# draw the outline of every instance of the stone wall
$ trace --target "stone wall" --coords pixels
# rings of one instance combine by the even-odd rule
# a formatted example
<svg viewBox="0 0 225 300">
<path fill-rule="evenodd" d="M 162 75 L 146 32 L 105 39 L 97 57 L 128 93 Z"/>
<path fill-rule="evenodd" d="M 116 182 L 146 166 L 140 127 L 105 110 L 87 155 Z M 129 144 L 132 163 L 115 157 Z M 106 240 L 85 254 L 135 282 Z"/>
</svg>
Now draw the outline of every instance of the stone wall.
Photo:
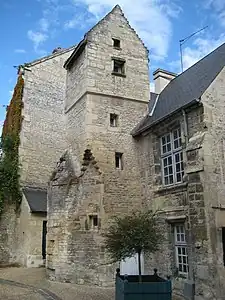
<svg viewBox="0 0 225 300">
<path fill-rule="evenodd" d="M 140 39 L 135 32 L 130 26 L 128 22 L 120 8 L 117 7 L 110 13 L 87 34 L 87 54 L 88 66 L 87 70 L 88 86 L 88 90 L 92 92 L 134 99 L 148 102 L 149 98 L 149 91 L 148 56 L 148 52 Z M 113 68 L 113 63 L 112 58 L 115 58 L 125 59 L 125 77 L 120 77 L 112 74 Z M 113 47 L 113 38 L 120 39 L 120 49 Z"/>
<path fill-rule="evenodd" d="M 203 185 L 205 207 L 205 211 L 208 229 L 207 234 L 209 242 L 208 244 L 209 260 L 208 272 L 201 272 L 203 282 L 210 282 L 210 290 L 203 286 L 202 291 L 202 296 L 209 300 L 212 297 L 223 298 L 225 293 L 224 285 L 225 275 L 222 240 L 222 227 L 225 227 L 225 198 L 224 161 L 224 149 L 225 123 L 224 119 L 225 109 L 225 97 L 224 93 L 225 77 L 225 67 L 202 96 L 202 100 L 204 107 L 204 123 L 207 130 L 204 139 L 203 149 L 204 169 L 201 178 Z M 211 282 L 212 277 L 218 280 Z"/>
<path fill-rule="evenodd" d="M 77 178 L 77 183 L 68 186 L 68 178 L 53 180 L 49 191 L 48 212 L 48 255 L 47 264 L 50 278 L 81 283 L 108 285 L 114 281 L 115 267 L 110 266 L 108 260 L 105 261 L 105 251 L 101 244 L 102 239 L 101 230 L 105 229 L 111 216 L 127 213 L 144 205 L 139 172 L 136 141 L 132 137 L 130 132 L 146 113 L 149 94 L 148 58 L 146 49 L 136 34 L 129 26 L 120 9 L 117 8 L 102 21 L 95 26 L 87 35 L 86 52 L 78 58 L 68 71 L 67 78 L 67 108 L 66 113 L 67 127 L 68 151 L 72 168 L 66 167 L 65 178 L 71 173 Z M 112 58 L 113 54 L 126 59 L 126 77 L 120 77 L 112 74 Z M 83 171 L 82 165 L 84 152 L 88 149 L 92 152 L 100 173 L 95 174 L 96 171 L 93 166 Z M 97 231 L 88 229 L 88 213 L 94 213 L 100 222 L 100 227 Z M 117 169 L 115 163 L 115 152 L 122 153 L 122 162 L 123 168 Z M 121 40 L 121 50 L 113 49 L 113 36 Z M 117 114 L 117 123 L 115 127 L 110 127 L 110 114 Z M 86 82 L 86 89 L 82 97 L 80 97 L 84 82 Z"/>
<path fill-rule="evenodd" d="M 64 102 L 65 90 L 66 72 L 62 65 L 71 53 L 72 50 L 56 54 L 47 58 L 27 65 L 25 70 L 24 79 L 25 82 L 23 99 L 24 107 L 22 113 L 24 117 L 20 137 L 21 142 L 19 150 L 20 161 L 22 165 L 21 172 L 21 179 L 22 185 L 41 187 L 46 187 L 51 172 L 58 158 L 66 148 L 65 142 L 64 111 Z"/>
<path fill-rule="evenodd" d="M 185 125 L 184 116 L 180 113 L 155 126 L 144 136 L 137 138 L 137 142 L 139 146 L 139 160 L 143 189 L 148 205 L 155 210 L 158 210 L 162 229 L 165 234 L 165 239 L 161 246 L 161 250 L 150 258 L 145 260 L 145 270 L 147 273 L 152 272 L 153 267 L 157 267 L 160 275 L 164 276 L 169 275 L 173 278 L 175 293 L 182 294 L 185 280 L 177 272 L 174 250 L 174 225 L 180 222 L 185 224 L 188 242 L 188 250 L 190 269 L 190 278 L 193 279 L 193 273 L 196 273 L 197 263 L 202 272 L 201 267 L 208 265 L 207 230 L 203 189 L 201 174 L 203 170 L 202 165 L 202 154 L 201 150 L 203 146 L 204 133 L 203 112 L 203 106 L 196 106 L 186 111 L 186 120 L 187 128 Z M 161 153 L 160 137 L 165 134 L 178 127 L 179 125 L 181 128 L 182 146 L 184 150 L 184 163 L 185 173 L 184 182 L 166 187 L 162 184 Z M 206 245 L 197 251 L 195 245 L 205 240 Z"/>
<path fill-rule="evenodd" d="M 16 261 L 23 266 L 30 267 L 38 267 L 43 266 L 44 262 L 43 263 L 42 250 L 42 239 L 43 221 L 46 221 L 47 219 L 46 213 L 32 213 L 24 195 L 23 197 L 19 214 L 17 219 L 16 236 L 16 242 L 17 240 L 16 249 Z"/>
<path fill-rule="evenodd" d="M 47 268 L 48 274 L 51 279 L 82 284 L 96 284 L 104 286 L 112 284 L 113 280 L 113 274 L 115 270 L 107 261 L 105 252 L 102 243 L 103 239 L 101 235 L 102 231 L 102 224 L 105 215 L 103 206 L 104 186 L 102 174 L 97 163 L 90 150 L 85 150 L 83 161 L 83 166 L 80 171 L 80 175 L 74 173 L 71 158 L 67 153 L 60 161 L 50 186 L 49 192 L 48 211 L 48 236 L 47 259 Z M 93 217 L 97 217 L 96 225 L 93 222 Z"/>
<path fill-rule="evenodd" d="M 15 208 L 14 204 L 9 206 L 5 207 L 3 212 L 0 217 L 0 266 L 3 265 L 7 265 L 11 263 L 15 263 L 16 261 L 15 253 L 14 253 L 16 246 L 15 236 L 16 226 L 16 222 L 17 220 L 15 212 Z"/>
<path fill-rule="evenodd" d="M 86 75 L 88 66 L 87 55 L 87 51 L 85 48 L 83 51 L 73 64 L 72 66 L 67 73 L 66 82 L 66 88 L 65 109 L 66 111 L 80 99 L 86 91 L 87 87 L 87 79 Z"/>
</svg>

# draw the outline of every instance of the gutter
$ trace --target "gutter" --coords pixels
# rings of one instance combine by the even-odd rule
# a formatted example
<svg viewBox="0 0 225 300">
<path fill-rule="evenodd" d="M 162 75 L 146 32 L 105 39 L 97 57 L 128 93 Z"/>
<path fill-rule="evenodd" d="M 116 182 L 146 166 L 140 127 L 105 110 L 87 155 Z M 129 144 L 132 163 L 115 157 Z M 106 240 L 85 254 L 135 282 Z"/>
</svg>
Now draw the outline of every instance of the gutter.
<svg viewBox="0 0 225 300">
<path fill-rule="evenodd" d="M 150 124 L 134 133 L 133 136 L 134 137 L 138 136 L 139 135 L 145 131 L 156 125 L 166 119 L 173 115 L 181 110 L 183 110 L 191 106 L 200 102 L 202 100 L 198 99 L 195 99 L 193 100 L 187 104 L 181 107 L 180 107 L 174 111 L 159 119 Z"/>
</svg>

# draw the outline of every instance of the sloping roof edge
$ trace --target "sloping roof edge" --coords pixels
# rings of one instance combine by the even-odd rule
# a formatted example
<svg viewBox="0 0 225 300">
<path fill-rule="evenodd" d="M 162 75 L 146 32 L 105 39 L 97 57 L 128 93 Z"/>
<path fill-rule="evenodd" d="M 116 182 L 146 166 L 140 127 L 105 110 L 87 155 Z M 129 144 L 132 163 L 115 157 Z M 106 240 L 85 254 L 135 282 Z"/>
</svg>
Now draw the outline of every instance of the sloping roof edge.
<svg viewBox="0 0 225 300">
<path fill-rule="evenodd" d="M 58 56 L 70 51 L 74 49 L 76 47 L 75 45 L 68 48 L 64 49 L 62 49 L 62 50 L 52 54 L 42 57 L 38 59 L 36 59 L 30 62 L 22 64 L 26 67 L 30 67 L 35 65 L 41 63 Z"/>
<path fill-rule="evenodd" d="M 74 50 L 70 57 L 68 58 L 64 64 L 64 67 L 66 70 L 70 68 L 72 64 L 83 51 L 87 43 L 87 41 L 86 34 L 84 38 L 84 39 L 80 41 L 76 48 Z"/>
<path fill-rule="evenodd" d="M 125 16 L 121 8 L 117 3 L 116 7 L 115 5 L 111 11 L 110 11 L 101 19 L 89 30 L 87 32 L 84 36 L 84 37 L 79 43 L 72 54 L 71 55 L 67 60 L 64 65 L 65 70 L 66 69 L 70 68 L 71 65 L 82 52 L 84 49 L 88 39 L 88 34 L 93 30 L 100 24 L 109 17 L 109 15 L 113 13 L 114 11 L 114 10 L 118 9 L 120 10 L 122 15 L 126 21 L 127 23 L 136 35 L 144 47 L 146 51 L 147 57 L 149 52 L 149 51 L 147 47 L 145 45 L 143 41 L 139 36 L 135 30 L 131 26 L 128 20 Z"/>
<path fill-rule="evenodd" d="M 134 128 L 131 133 L 133 137 L 136 137 L 145 131 L 156 125 L 182 110 L 192 106 L 201 102 L 200 101 L 199 99 L 194 99 L 185 105 L 180 107 L 176 110 L 165 116 L 164 116 L 156 121 L 151 123 L 144 127 L 141 127 L 142 124 L 144 120 L 146 120 L 149 116 L 150 115 L 145 116 L 136 127 L 136 128 Z M 134 130 L 137 128 L 139 128 L 141 129 Z"/>
</svg>

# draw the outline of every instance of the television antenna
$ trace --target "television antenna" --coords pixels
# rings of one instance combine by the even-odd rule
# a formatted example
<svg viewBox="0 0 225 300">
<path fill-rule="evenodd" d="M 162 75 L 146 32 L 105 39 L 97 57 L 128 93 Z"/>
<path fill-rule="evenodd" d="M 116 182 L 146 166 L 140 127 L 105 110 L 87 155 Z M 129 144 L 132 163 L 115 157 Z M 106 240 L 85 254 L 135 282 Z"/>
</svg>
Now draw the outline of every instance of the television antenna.
<svg viewBox="0 0 225 300">
<path fill-rule="evenodd" d="M 182 45 L 188 40 L 195 35 L 206 29 L 208 26 L 206 26 L 201 29 L 193 33 L 187 37 L 183 39 L 179 40 L 180 48 L 180 53 L 181 65 L 181 69 L 183 73 L 183 58 Z"/>
</svg>

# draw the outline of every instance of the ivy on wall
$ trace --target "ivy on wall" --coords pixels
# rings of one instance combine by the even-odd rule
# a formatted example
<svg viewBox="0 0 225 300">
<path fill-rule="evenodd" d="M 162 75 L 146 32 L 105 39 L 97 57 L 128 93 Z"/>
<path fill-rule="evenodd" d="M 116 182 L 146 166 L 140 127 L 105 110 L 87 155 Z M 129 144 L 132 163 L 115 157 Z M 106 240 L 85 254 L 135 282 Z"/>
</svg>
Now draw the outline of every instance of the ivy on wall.
<svg viewBox="0 0 225 300">
<path fill-rule="evenodd" d="M 16 86 L 15 86 L 13 95 L 7 110 L 6 116 L 3 127 L 1 139 L 1 147 L 0 170 L 0 213 L 2 212 L 6 203 L 14 203 L 16 206 L 18 208 L 22 198 L 22 194 L 20 189 L 19 178 L 19 157 L 18 153 L 20 141 L 20 133 L 22 122 L 22 112 L 23 104 L 22 99 L 23 95 L 24 81 L 23 76 L 19 74 Z"/>
</svg>

